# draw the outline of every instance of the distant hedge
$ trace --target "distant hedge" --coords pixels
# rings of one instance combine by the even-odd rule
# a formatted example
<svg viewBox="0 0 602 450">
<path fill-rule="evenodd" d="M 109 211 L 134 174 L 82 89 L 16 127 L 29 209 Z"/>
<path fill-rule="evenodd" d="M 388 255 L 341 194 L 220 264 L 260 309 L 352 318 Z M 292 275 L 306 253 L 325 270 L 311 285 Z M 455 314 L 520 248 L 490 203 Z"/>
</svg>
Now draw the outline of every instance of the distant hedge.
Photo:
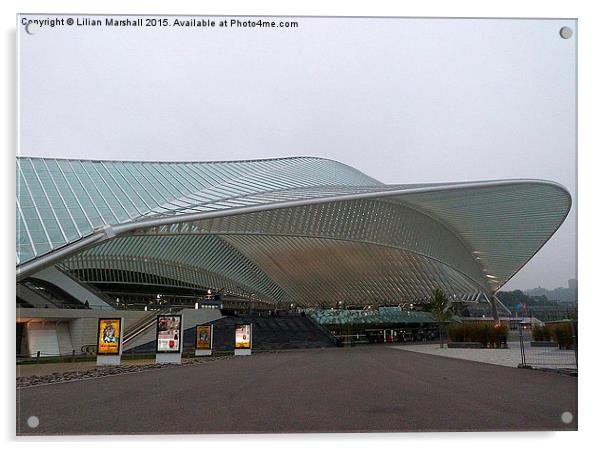
<svg viewBox="0 0 602 450">
<path fill-rule="evenodd" d="M 544 325 L 534 325 L 531 329 L 531 339 L 535 341 L 548 341 L 552 340 L 552 328 Z"/>
<path fill-rule="evenodd" d="M 454 324 L 449 326 L 448 331 L 449 338 L 453 342 L 480 342 L 483 348 L 501 348 L 503 343 L 507 343 L 508 329 L 504 324 L 496 324 L 482 323 L 472 323 Z"/>
<path fill-rule="evenodd" d="M 532 332 L 531 336 L 533 341 L 551 341 L 551 327 L 547 326 L 537 326 L 537 325 L 532 327 Z"/>
<path fill-rule="evenodd" d="M 567 322 L 568 323 L 549 324 L 541 326 L 535 326 L 532 330 L 532 339 L 535 341 L 553 341 L 558 343 L 560 349 L 573 349 L 573 341 L 571 324 Z"/>
</svg>

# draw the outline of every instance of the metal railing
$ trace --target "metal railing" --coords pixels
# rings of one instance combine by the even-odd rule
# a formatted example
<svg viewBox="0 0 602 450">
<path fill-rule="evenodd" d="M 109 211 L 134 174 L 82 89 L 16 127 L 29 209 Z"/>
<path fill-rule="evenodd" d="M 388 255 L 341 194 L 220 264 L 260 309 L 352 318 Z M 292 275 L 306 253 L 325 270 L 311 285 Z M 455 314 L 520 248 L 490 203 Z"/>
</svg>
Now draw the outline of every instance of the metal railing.
<svg viewBox="0 0 602 450">
<path fill-rule="evenodd" d="M 520 326 L 519 331 L 520 355 L 520 366 L 549 369 L 564 369 L 577 371 L 578 365 L 578 351 L 577 328 L 577 321 L 567 321 L 560 324 L 565 327 L 565 333 L 563 337 L 554 336 L 547 340 L 535 340 L 530 331 Z"/>
<path fill-rule="evenodd" d="M 91 292 L 102 300 L 109 305 L 109 308 L 116 306 L 115 300 L 111 297 L 107 295 L 91 283 L 87 283 L 79 279 L 74 275 L 71 272 L 69 268 L 61 264 L 56 264 L 55 266 L 61 273 L 70 278 L 75 282 L 83 286 L 83 287 Z"/>
<path fill-rule="evenodd" d="M 70 362 L 75 362 L 76 357 L 86 355 L 86 353 L 78 353 L 73 349 L 70 353 L 49 353 L 38 351 L 34 354 L 35 353 L 17 354 L 16 357 L 16 362 L 19 363 L 39 363 L 45 359 L 54 359 L 59 358 L 63 359 L 63 362 L 69 361 Z"/>
<path fill-rule="evenodd" d="M 145 332 L 155 324 L 157 316 L 164 314 L 173 313 L 179 312 L 182 308 L 174 308 L 170 306 L 169 307 L 158 310 L 153 311 L 142 319 L 135 323 L 133 327 L 129 328 L 127 333 L 124 333 L 124 336 L 122 345 L 124 346 L 128 343 Z"/>
</svg>

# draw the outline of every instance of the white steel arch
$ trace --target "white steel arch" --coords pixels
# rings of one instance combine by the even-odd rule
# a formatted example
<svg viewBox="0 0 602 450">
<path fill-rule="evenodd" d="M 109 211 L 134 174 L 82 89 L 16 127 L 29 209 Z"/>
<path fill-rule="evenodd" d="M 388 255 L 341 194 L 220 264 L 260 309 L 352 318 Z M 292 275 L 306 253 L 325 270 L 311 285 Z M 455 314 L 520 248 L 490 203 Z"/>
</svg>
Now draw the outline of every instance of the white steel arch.
<svg viewBox="0 0 602 450">
<path fill-rule="evenodd" d="M 377 301 L 419 301 L 436 287 L 461 298 L 478 297 L 478 292 L 494 293 L 542 247 L 564 220 L 572 204 L 568 191 L 556 183 L 537 180 L 511 180 L 413 185 L 385 185 L 346 165 L 326 159 L 301 157 L 269 160 L 199 163 L 179 163 L 65 160 L 30 158 L 18 158 L 18 176 L 27 180 L 17 187 L 17 275 L 20 279 L 52 263 L 104 265 L 122 255 L 129 261 L 150 260 L 160 263 L 154 267 L 185 267 L 189 283 L 220 283 L 234 291 L 238 288 L 275 302 L 290 301 L 304 306 L 329 305 L 333 302 L 366 303 Z"/>
</svg>

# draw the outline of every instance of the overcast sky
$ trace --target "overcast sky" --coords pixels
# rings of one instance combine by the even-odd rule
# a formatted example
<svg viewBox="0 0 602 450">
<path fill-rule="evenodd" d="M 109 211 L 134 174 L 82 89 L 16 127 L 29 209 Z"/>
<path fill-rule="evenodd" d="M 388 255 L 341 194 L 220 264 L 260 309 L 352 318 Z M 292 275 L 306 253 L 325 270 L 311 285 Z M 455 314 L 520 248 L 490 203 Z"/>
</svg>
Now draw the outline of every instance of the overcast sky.
<svg viewBox="0 0 602 450">
<path fill-rule="evenodd" d="M 298 28 L 198 28 L 160 27 L 124 28 L 68 26 L 41 29 L 32 36 L 19 26 L 20 155 L 100 159 L 161 160 L 229 160 L 301 155 L 323 156 L 344 162 L 385 183 L 402 183 L 525 178 L 553 180 L 567 187 L 573 197 L 573 210 L 555 236 L 503 289 L 566 286 L 568 278 L 576 278 L 576 150 L 575 146 L 576 22 L 566 20 L 354 19 L 288 18 L 298 22 Z M 575 33 L 571 39 L 561 39 L 558 29 L 569 25 Z"/>
</svg>

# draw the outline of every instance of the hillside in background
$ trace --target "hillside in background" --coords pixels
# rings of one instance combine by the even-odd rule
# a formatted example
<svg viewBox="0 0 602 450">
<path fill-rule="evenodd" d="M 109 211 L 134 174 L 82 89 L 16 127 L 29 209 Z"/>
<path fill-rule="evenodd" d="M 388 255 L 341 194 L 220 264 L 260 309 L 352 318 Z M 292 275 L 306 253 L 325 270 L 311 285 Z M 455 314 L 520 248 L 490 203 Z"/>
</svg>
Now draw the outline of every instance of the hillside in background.
<svg viewBox="0 0 602 450">
<path fill-rule="evenodd" d="M 577 302 L 577 289 L 575 288 L 559 287 L 553 290 L 549 290 L 544 288 L 540 287 L 523 291 L 528 295 L 532 297 L 539 297 L 544 296 L 548 299 L 555 302 L 569 302 L 573 303 Z"/>
</svg>

